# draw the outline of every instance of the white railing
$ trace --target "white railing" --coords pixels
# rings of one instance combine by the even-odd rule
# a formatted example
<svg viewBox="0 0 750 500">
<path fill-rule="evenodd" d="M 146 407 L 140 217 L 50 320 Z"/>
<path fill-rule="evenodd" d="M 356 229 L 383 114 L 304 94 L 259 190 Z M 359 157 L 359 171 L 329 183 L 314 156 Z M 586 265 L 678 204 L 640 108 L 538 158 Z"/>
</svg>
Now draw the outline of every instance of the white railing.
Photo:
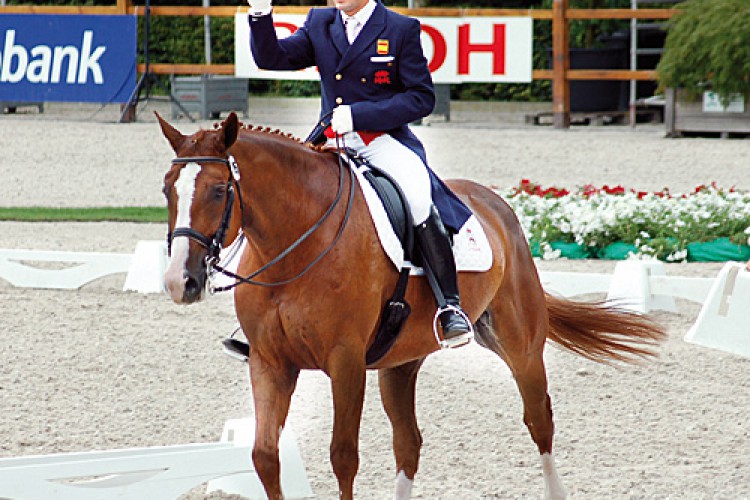
<svg viewBox="0 0 750 500">
<path fill-rule="evenodd" d="M 45 288 L 54 289 L 77 289 L 92 281 L 112 274 L 129 272 L 132 260 L 132 255 L 111 253 L 93 253 L 29 250 L 20 250 L 0 249 L 0 277 L 17 287 Z"/>
<path fill-rule="evenodd" d="M 265 500 L 266 496 L 257 475 L 252 468 L 251 454 L 253 441 L 254 422 L 250 419 L 233 419 L 226 422 L 221 442 L 209 443 L 30 456 L 0 459 L 0 498 L 31 500 L 138 500 L 149 499 L 164 500 L 175 499 L 195 487 L 208 482 L 207 492 L 218 491 L 241 495 L 252 500 Z M 309 498 L 313 496 L 300 452 L 292 433 L 285 429 L 280 440 L 281 484 L 285 497 L 290 499 Z"/>
</svg>

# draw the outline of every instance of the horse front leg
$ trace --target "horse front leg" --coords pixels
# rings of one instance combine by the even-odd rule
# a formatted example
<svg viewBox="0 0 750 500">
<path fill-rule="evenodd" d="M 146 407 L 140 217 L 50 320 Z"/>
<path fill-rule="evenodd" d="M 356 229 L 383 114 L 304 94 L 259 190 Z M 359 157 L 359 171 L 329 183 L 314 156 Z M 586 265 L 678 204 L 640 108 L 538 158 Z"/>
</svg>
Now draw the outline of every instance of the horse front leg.
<svg viewBox="0 0 750 500">
<path fill-rule="evenodd" d="M 396 461 L 397 473 L 394 500 L 409 500 L 411 496 L 413 481 L 418 468 L 422 439 L 417 423 L 415 412 L 415 392 L 417 375 L 424 359 L 420 359 L 397 367 L 379 370 L 379 383 L 382 403 L 393 428 L 393 448 Z"/>
<path fill-rule="evenodd" d="M 360 355 L 350 349 L 340 348 L 331 356 L 327 371 L 331 380 L 334 411 L 334 419 L 332 440 L 330 450 L 330 460 L 339 485 L 340 500 L 353 500 L 353 485 L 359 464 L 358 448 L 360 424 L 364 399 L 366 372 L 364 354 Z"/>
<path fill-rule="evenodd" d="M 299 372 L 298 368 L 281 363 L 268 363 L 257 354 L 251 350 L 249 365 L 256 420 L 256 431 L 252 457 L 255 469 L 263 485 L 269 500 L 283 499 L 280 481 L 279 440 L 281 432 L 288 414 L 291 397 L 294 390 Z"/>
</svg>

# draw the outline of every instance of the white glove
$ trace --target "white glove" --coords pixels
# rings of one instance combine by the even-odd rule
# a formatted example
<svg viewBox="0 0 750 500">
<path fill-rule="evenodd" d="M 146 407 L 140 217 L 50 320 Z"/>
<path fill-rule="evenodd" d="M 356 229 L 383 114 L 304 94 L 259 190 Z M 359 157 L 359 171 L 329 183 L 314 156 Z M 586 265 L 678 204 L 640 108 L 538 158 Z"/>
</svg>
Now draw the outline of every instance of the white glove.
<svg viewBox="0 0 750 500">
<path fill-rule="evenodd" d="M 333 109 L 333 112 L 330 124 L 334 133 L 341 135 L 351 132 L 354 130 L 351 110 L 349 105 L 341 105 Z"/>
<path fill-rule="evenodd" d="M 250 15 L 255 17 L 264 16 L 270 14 L 272 10 L 272 4 L 271 0 L 247 0 L 250 8 L 249 11 Z"/>
</svg>

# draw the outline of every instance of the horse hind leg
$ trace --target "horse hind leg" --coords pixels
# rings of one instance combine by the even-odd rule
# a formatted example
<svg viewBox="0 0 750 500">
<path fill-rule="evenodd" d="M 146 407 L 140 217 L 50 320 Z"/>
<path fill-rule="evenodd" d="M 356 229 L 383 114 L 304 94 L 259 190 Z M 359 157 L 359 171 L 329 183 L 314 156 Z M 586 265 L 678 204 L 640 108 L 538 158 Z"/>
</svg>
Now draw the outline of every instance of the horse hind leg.
<svg viewBox="0 0 750 500">
<path fill-rule="evenodd" d="M 488 309 L 475 324 L 477 342 L 484 347 L 498 354 L 510 367 L 522 398 L 524 409 L 524 421 L 540 453 L 545 487 L 545 498 L 549 500 L 558 500 L 567 498 L 567 494 L 563 486 L 556 467 L 552 449 L 554 430 L 553 416 L 546 375 L 542 354 L 544 344 L 536 349 L 518 348 L 522 345 L 529 346 L 531 337 L 519 342 L 519 336 L 509 340 L 504 344 L 501 335 L 493 326 L 493 316 Z M 503 331 L 513 332 L 517 335 L 525 331 L 530 335 L 534 335 L 530 322 L 522 325 L 514 318 L 503 317 L 499 324 L 503 324 Z"/>
<path fill-rule="evenodd" d="M 396 461 L 397 473 L 394 500 L 410 500 L 414 477 L 417 471 L 422 441 L 415 414 L 415 394 L 417 375 L 424 359 L 420 359 L 397 367 L 379 370 L 379 384 L 382 403 L 393 428 L 393 448 Z"/>
</svg>

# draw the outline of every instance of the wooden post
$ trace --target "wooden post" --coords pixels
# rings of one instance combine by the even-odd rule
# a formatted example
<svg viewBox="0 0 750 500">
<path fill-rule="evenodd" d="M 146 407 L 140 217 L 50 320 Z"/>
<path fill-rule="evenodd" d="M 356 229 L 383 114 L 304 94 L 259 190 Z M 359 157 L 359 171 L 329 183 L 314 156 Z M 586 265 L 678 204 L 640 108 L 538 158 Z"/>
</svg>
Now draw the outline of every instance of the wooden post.
<svg viewBox="0 0 750 500">
<path fill-rule="evenodd" d="M 132 0 L 117 0 L 117 10 L 118 14 L 123 15 L 127 14 L 129 8 L 132 4 Z"/>
<path fill-rule="evenodd" d="M 570 0 L 553 0 L 553 7 L 553 93 L 553 122 L 554 128 L 570 128 L 570 90 L 568 77 L 569 63 L 569 22 L 566 15 Z"/>
<path fill-rule="evenodd" d="M 664 94 L 665 98 L 664 113 L 664 119 L 667 137 L 676 137 L 680 135 L 676 131 L 675 117 L 676 111 L 676 90 L 673 88 L 666 88 Z"/>
</svg>

